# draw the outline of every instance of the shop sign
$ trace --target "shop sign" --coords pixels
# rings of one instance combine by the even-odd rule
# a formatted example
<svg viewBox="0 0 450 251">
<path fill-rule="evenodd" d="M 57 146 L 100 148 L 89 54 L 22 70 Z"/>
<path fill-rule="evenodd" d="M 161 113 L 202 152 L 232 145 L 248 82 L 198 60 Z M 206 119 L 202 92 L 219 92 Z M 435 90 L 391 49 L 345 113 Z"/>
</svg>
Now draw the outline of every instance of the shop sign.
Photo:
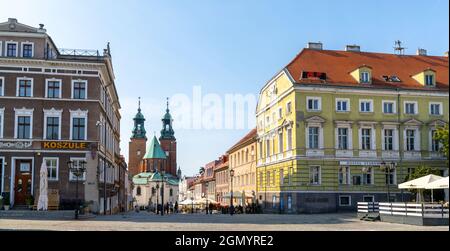
<svg viewBox="0 0 450 251">
<path fill-rule="evenodd" d="M 31 148 L 32 146 L 32 141 L 0 141 L 0 149 L 24 149 Z"/>
<path fill-rule="evenodd" d="M 79 150 L 88 150 L 90 145 L 89 143 L 85 142 L 79 142 L 59 141 L 44 141 L 41 143 L 43 149 L 54 149 L 52 150 L 59 149 Z"/>
<path fill-rule="evenodd" d="M 381 164 L 380 162 L 368 161 L 340 161 L 340 165 L 343 166 L 380 166 Z"/>
</svg>

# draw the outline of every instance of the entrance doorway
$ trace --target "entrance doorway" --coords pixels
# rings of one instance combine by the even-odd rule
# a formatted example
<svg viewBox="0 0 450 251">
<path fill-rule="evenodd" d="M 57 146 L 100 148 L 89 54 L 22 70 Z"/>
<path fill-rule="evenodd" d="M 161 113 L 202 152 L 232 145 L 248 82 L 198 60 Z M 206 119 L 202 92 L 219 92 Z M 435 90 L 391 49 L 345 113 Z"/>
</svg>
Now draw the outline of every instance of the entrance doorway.
<svg viewBox="0 0 450 251">
<path fill-rule="evenodd" d="M 32 195 L 32 159 L 15 159 L 15 168 L 14 203 L 16 205 L 26 205 L 26 199 Z"/>
</svg>

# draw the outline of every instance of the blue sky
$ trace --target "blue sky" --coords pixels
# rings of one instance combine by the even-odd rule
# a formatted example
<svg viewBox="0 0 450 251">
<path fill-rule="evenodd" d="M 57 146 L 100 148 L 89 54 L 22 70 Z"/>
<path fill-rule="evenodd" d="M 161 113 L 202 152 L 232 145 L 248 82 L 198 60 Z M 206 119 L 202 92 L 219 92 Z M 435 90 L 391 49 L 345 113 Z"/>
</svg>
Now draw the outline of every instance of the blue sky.
<svg viewBox="0 0 450 251">
<path fill-rule="evenodd" d="M 97 0 L 63 1 L 49 0 L 31 1 L 19 0 L 11 1 L 1 0 L 0 21 L 6 21 L 8 17 L 16 17 L 20 22 L 34 26 L 43 23 L 59 48 L 103 49 L 109 40 L 111 44 L 117 87 L 122 105 L 121 146 L 124 155 L 128 156 L 128 143 L 132 127 L 132 118 L 137 108 L 137 97 L 141 96 L 143 100 L 143 111 L 147 119 L 146 128 L 149 136 L 161 129 L 161 120 L 165 107 L 165 98 L 177 93 L 191 95 L 193 86 L 201 86 L 203 92 L 221 95 L 232 93 L 257 95 L 263 84 L 291 60 L 310 41 L 322 41 L 325 49 L 342 50 L 346 44 L 360 44 L 363 51 L 392 52 L 394 40 L 401 39 L 407 48 L 406 53 L 413 54 L 418 47 L 426 48 L 431 55 L 442 55 L 449 48 L 449 2 L 445 0 L 415 1 L 353 1 L 349 0 L 335 1 L 241 0 L 217 1 L 211 0 L 109 1 Z M 247 132 L 252 125 L 247 125 L 248 129 L 232 130 L 176 130 L 178 144 L 178 162 L 185 174 L 195 174 L 200 166 L 216 158 Z"/>
</svg>

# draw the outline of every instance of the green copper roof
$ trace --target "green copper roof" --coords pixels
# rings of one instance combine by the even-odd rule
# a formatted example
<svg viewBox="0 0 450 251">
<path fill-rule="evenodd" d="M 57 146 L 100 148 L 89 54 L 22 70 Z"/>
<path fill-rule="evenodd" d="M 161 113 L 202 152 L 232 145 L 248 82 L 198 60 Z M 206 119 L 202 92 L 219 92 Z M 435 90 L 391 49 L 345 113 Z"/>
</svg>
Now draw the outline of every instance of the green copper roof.
<svg viewBox="0 0 450 251">
<path fill-rule="evenodd" d="M 141 112 L 140 103 L 140 98 L 139 96 L 138 111 L 138 112 L 133 119 L 134 121 L 134 126 L 132 132 L 132 137 L 130 138 L 141 138 L 146 139 L 146 131 L 144 126 L 145 120 L 144 116 Z"/>
<path fill-rule="evenodd" d="M 174 135 L 174 131 L 172 127 L 172 117 L 170 113 L 168 99 L 167 101 L 167 105 L 166 112 L 162 119 L 163 124 L 161 132 L 160 140 L 163 139 L 169 139 L 173 140 L 175 139 Z"/>
<path fill-rule="evenodd" d="M 147 148 L 149 148 L 148 149 L 144 157 L 142 158 L 147 159 L 166 159 L 166 155 L 164 151 L 162 149 L 156 137 L 157 136 L 154 136 L 151 141 Z"/>
<path fill-rule="evenodd" d="M 161 177 L 161 173 L 157 172 L 156 173 L 152 172 L 145 172 L 137 174 L 133 178 L 133 184 L 138 185 L 146 185 L 149 181 L 152 182 L 159 182 L 162 180 Z M 179 182 L 178 178 L 170 174 L 165 174 L 164 176 L 165 180 L 169 185 L 173 185 L 175 186 L 179 184 Z"/>
</svg>

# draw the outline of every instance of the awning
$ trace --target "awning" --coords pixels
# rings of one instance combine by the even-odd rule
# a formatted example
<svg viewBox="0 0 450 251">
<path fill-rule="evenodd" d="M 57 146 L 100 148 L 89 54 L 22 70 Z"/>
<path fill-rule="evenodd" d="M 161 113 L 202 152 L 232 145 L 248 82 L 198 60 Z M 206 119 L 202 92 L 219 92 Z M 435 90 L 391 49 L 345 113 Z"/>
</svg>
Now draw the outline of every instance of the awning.
<svg viewBox="0 0 450 251">
<path fill-rule="evenodd" d="M 432 182 L 442 179 L 443 177 L 431 174 L 430 175 L 424 176 L 423 177 L 412 180 L 409 181 L 398 185 L 398 188 L 401 189 L 426 189 L 427 185 L 431 183 Z"/>
<path fill-rule="evenodd" d="M 437 180 L 430 183 L 425 186 L 426 189 L 448 189 L 449 187 L 449 178 L 448 176 Z"/>
</svg>

